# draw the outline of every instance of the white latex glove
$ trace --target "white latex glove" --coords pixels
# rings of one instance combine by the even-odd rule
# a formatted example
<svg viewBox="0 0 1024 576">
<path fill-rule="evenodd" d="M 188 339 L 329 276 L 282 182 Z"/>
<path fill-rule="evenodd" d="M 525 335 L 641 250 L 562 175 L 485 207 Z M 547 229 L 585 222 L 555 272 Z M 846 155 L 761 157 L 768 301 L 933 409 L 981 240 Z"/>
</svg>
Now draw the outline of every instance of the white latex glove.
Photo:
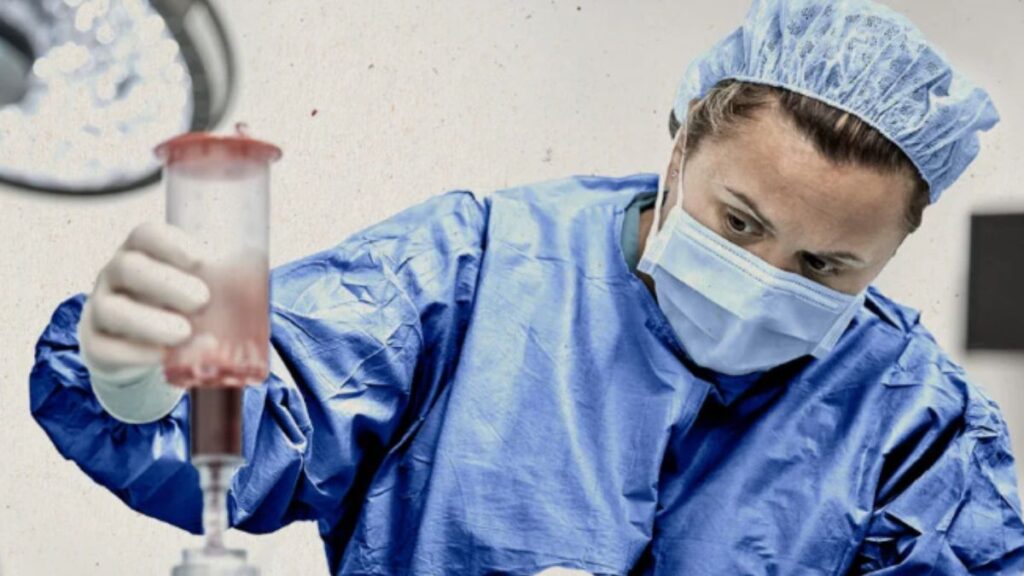
<svg viewBox="0 0 1024 576">
<path fill-rule="evenodd" d="M 169 385 L 165 380 L 161 363 L 164 348 L 181 343 L 192 334 L 188 317 L 206 304 L 210 296 L 207 284 L 190 272 L 199 264 L 198 253 L 187 234 L 179 228 L 160 222 L 149 222 L 137 226 L 99 274 L 93 290 L 86 301 L 78 327 L 78 335 L 82 360 L 89 371 L 93 389 L 98 401 L 108 413 L 126 423 L 142 423 L 158 420 L 171 411 L 184 393 L 184 389 Z"/>
</svg>

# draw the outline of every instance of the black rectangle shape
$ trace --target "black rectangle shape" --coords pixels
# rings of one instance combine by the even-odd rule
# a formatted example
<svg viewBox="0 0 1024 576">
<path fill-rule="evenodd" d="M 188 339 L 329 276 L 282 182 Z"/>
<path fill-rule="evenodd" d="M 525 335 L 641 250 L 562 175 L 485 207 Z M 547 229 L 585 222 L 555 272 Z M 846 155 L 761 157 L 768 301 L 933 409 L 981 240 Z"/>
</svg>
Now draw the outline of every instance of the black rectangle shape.
<svg viewBox="0 0 1024 576">
<path fill-rule="evenodd" d="M 974 214 L 971 220 L 967 328 L 967 350 L 1024 350 L 1024 214 Z"/>
</svg>

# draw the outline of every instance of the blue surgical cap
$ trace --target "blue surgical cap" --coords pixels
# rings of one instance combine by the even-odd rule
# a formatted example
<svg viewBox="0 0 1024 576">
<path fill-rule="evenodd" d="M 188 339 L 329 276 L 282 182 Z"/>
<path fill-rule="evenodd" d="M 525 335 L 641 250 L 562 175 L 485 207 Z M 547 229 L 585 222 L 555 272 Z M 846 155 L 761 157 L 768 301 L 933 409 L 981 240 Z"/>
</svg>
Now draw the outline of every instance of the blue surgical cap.
<svg viewBox="0 0 1024 576">
<path fill-rule="evenodd" d="M 715 84 L 726 78 L 780 87 L 809 96 L 853 114 L 882 133 L 908 156 L 929 186 L 930 201 L 934 203 L 976 157 L 979 149 L 978 133 L 995 125 L 1000 118 L 987 92 L 953 69 L 941 52 L 929 43 L 907 18 L 886 7 L 867 0 L 754 0 L 742 25 L 690 64 L 675 97 L 674 112 L 677 119 L 684 121 L 690 100 L 705 96 Z"/>
</svg>

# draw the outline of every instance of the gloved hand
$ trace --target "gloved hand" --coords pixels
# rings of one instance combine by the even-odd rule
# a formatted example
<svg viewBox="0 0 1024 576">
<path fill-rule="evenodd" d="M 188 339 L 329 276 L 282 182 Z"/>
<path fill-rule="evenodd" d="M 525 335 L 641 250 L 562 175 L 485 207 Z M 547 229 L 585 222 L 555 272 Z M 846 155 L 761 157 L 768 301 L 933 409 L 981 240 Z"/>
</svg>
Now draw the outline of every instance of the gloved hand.
<svg viewBox="0 0 1024 576">
<path fill-rule="evenodd" d="M 82 360 L 89 371 L 95 396 L 106 411 L 119 420 L 131 423 L 143 423 L 160 419 L 174 408 L 185 390 L 167 384 L 161 363 L 164 348 L 181 343 L 191 335 L 189 316 L 197 312 L 208 302 L 210 295 L 207 285 L 191 272 L 199 265 L 200 258 L 188 235 L 179 228 L 159 221 L 138 225 L 98 275 L 93 291 L 87 299 L 78 326 L 78 335 Z"/>
</svg>

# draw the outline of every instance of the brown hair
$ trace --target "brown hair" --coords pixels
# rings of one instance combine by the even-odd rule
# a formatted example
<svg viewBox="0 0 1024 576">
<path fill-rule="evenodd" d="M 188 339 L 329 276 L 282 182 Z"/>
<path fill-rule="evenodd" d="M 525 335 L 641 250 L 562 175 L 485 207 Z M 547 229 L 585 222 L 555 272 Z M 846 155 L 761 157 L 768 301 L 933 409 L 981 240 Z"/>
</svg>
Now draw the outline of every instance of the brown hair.
<svg viewBox="0 0 1024 576">
<path fill-rule="evenodd" d="M 905 212 L 905 218 L 910 234 L 920 226 L 924 209 L 929 203 L 929 187 L 904 152 L 874 128 L 854 115 L 813 98 L 783 88 L 729 79 L 725 79 L 714 86 L 704 98 L 693 102 L 688 113 L 687 128 L 687 150 L 692 154 L 706 137 L 726 134 L 737 126 L 740 120 L 752 118 L 754 112 L 775 100 L 825 157 L 836 163 L 854 163 L 892 173 L 905 172 L 914 179 L 914 189 Z M 672 112 L 669 121 L 670 134 L 675 137 L 681 124 Z"/>
</svg>

